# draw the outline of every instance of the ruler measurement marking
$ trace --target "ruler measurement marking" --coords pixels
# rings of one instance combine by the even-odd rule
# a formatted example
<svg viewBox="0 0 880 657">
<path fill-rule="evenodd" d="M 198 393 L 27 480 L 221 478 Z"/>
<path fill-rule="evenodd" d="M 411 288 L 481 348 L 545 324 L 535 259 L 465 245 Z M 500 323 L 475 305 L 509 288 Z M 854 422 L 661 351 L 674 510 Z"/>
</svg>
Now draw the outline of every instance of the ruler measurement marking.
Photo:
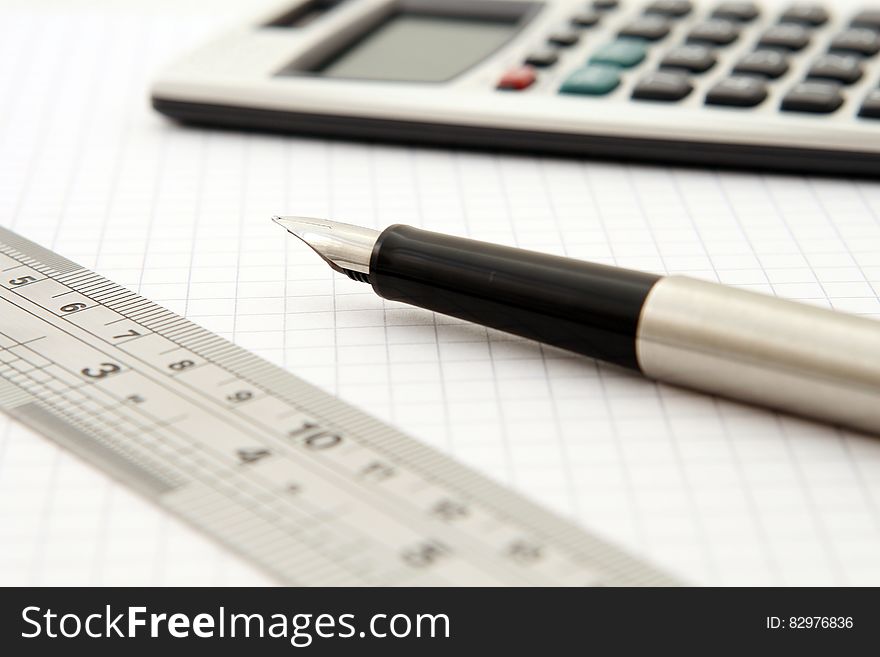
<svg viewBox="0 0 880 657">
<path fill-rule="evenodd" d="M 128 299 L 132 297 L 137 297 L 134 293 L 127 289 L 114 286 L 95 295 L 95 298 L 99 298 L 109 307 L 123 303 L 123 299 Z"/>
<path fill-rule="evenodd" d="M 160 355 L 163 355 L 183 350 L 183 349 L 184 348 L 179 345 L 175 344 L 175 346 L 169 349 L 159 352 Z"/>
<path fill-rule="evenodd" d="M 116 286 L 107 285 L 103 285 L 99 283 L 94 284 L 81 287 L 77 285 L 77 290 L 81 293 L 95 300 L 102 291 L 114 289 Z"/>
<path fill-rule="evenodd" d="M 291 542 L 305 548 L 305 552 L 296 554 L 297 564 L 302 565 L 308 564 L 310 556 L 312 562 L 322 562 L 326 561 L 325 547 L 315 538 L 300 529 L 293 527 L 270 525 L 270 526 L 283 533 L 288 547 Z M 248 522 L 253 522 L 253 518 L 247 516 L 248 511 L 270 521 L 278 518 L 277 514 L 269 514 L 258 504 L 252 504 L 250 499 L 240 500 L 236 489 L 228 489 L 224 499 L 232 499 L 240 504 L 244 502 L 248 504 L 242 509 L 236 511 L 245 516 Z M 214 519 L 224 519 L 224 529 L 228 527 L 232 533 L 238 525 L 234 522 L 230 522 L 228 509 L 224 506 L 220 506 L 208 514 L 202 514 L 199 519 L 204 522 L 209 522 Z M 342 559 L 332 564 L 336 570 L 346 570 L 351 576 L 358 577 L 358 573 L 345 563 L 346 559 Z M 250 542 L 252 539 L 252 531 L 244 535 Z"/>
<path fill-rule="evenodd" d="M 135 296 L 135 298 L 130 300 L 110 305 L 108 306 L 112 309 L 131 318 L 133 318 L 136 309 L 151 306 L 151 303 L 139 297 Z"/>
<path fill-rule="evenodd" d="M 169 310 L 151 304 L 142 311 L 138 311 L 139 317 L 139 321 L 146 323 L 157 321 L 160 318 L 170 315 Z"/>
<path fill-rule="evenodd" d="M 72 408 L 78 409 L 82 407 L 82 403 L 68 398 L 63 398 L 61 403 L 53 401 L 51 388 L 47 393 L 43 391 L 38 392 L 31 389 L 26 390 L 31 396 L 47 406 L 54 409 L 63 416 L 75 427 L 87 434 L 99 434 L 103 432 L 84 425 L 77 415 L 72 413 Z M 176 473 L 166 473 L 162 468 L 152 464 L 154 460 L 147 456 L 145 465 L 143 456 L 138 453 L 132 454 L 131 446 L 102 438 L 99 438 L 100 444 L 111 451 L 124 454 L 125 459 L 152 474 L 158 473 L 166 480 L 170 474 L 172 480 L 178 476 Z M 123 435 L 136 440 L 137 436 L 128 434 L 123 432 Z M 145 447 L 138 442 L 137 447 Z"/>
<path fill-rule="evenodd" d="M 70 272 L 62 274 L 56 277 L 60 281 L 66 283 L 69 281 L 74 281 L 86 279 L 93 279 L 100 278 L 99 275 L 84 268 L 81 268 Z"/>
<path fill-rule="evenodd" d="M 118 304 L 123 303 L 123 299 L 128 299 L 137 298 L 137 295 L 126 287 L 121 287 L 115 284 L 99 292 L 94 296 L 104 299 L 105 303 L 109 304 L 114 303 Z M 77 283 L 72 283 L 71 286 L 75 289 L 79 287 Z"/>
<path fill-rule="evenodd" d="M 115 303 L 109 307 L 131 318 L 132 317 L 146 307 L 148 309 L 154 307 L 153 304 L 135 295 L 134 298 Z"/>
<path fill-rule="evenodd" d="M 171 339 L 177 341 L 185 338 L 189 336 L 192 336 L 198 333 L 198 329 L 185 325 L 183 327 L 169 331 L 165 335 Z"/>
<path fill-rule="evenodd" d="M 131 311 L 126 311 L 126 314 L 131 318 L 147 327 L 151 327 L 150 318 L 160 316 L 162 316 L 163 311 L 155 310 L 148 306 L 145 306 L 143 310 Z"/>
<path fill-rule="evenodd" d="M 163 333 L 166 337 L 173 328 L 183 325 L 185 321 L 178 318 L 168 318 L 170 319 L 156 323 L 154 323 L 152 327 L 154 331 Z"/>
<path fill-rule="evenodd" d="M 75 276 L 68 277 L 63 280 L 55 279 L 71 288 L 75 287 L 82 291 L 86 290 L 91 291 L 96 288 L 106 287 L 111 287 L 113 284 L 98 276 L 84 272 Z"/>
<path fill-rule="evenodd" d="M 206 349 L 201 346 L 209 339 L 205 337 L 203 338 L 199 338 L 186 344 L 194 351 L 200 354 L 202 358 L 213 358 L 213 354 L 211 353 L 209 349 Z"/>
<path fill-rule="evenodd" d="M 47 336 L 42 336 L 34 338 L 29 339 L 24 341 L 16 341 L 10 336 L 1 332 L 0 331 L 0 335 L 1 335 L 14 342 L 13 347 L 5 348 L 7 351 L 12 348 L 16 346 L 25 346 L 43 339 Z"/>
<path fill-rule="evenodd" d="M 69 396 L 66 396 L 61 398 L 68 404 L 82 408 L 85 402 L 90 402 L 98 406 L 97 410 L 101 412 L 115 412 L 119 404 L 118 400 L 111 398 L 113 403 L 109 404 L 93 397 L 85 396 L 85 399 L 79 401 Z M 28 376 L 26 372 L 24 376 L 32 381 L 34 384 L 44 388 L 48 388 L 47 384 Z M 145 426 L 135 426 L 140 431 L 149 431 L 149 427 Z M 137 433 L 128 437 L 138 438 Z M 133 423 L 129 419 L 124 416 L 119 416 Z M 107 418 L 103 418 L 103 422 L 107 423 Z M 29 390 L 36 396 L 36 392 Z M 57 378 L 53 380 L 61 382 Z M 77 389 L 71 389 L 72 392 Z M 100 417 L 100 415 L 95 416 Z"/>
<path fill-rule="evenodd" d="M 72 289 L 75 284 L 79 289 L 80 288 L 88 287 L 88 283 L 96 281 L 96 279 L 86 271 L 82 271 L 80 272 L 74 272 L 68 275 L 58 277 L 54 279 Z"/>
<path fill-rule="evenodd" d="M 292 556 L 298 572 L 298 582 L 308 577 L 318 564 L 335 572 L 346 571 L 348 576 L 360 579 L 359 574 L 339 563 L 329 561 L 326 554 L 322 554 L 320 544 L 314 543 L 306 543 L 301 535 L 285 534 L 287 549 L 281 552 L 291 553 L 290 547 L 294 547 L 298 552 Z M 224 535 L 221 539 L 237 551 L 241 552 L 241 547 L 235 545 L 236 534 L 226 531 L 229 522 L 230 512 L 228 508 L 228 499 L 234 499 L 225 494 L 220 500 L 219 513 L 196 516 L 185 513 L 184 517 L 194 524 L 209 527 L 218 520 L 223 522 Z M 266 559 L 263 563 L 264 567 L 289 579 L 291 574 L 278 568 L 278 558 L 271 560 Z M 260 548 L 259 544 L 254 544 L 252 534 L 248 532 L 239 536 L 242 542 L 250 543 L 250 550 L 256 550 Z M 255 513 L 251 506 L 244 509 L 236 509 L 235 513 Z M 165 504 L 166 508 L 175 508 L 173 504 Z"/>
</svg>

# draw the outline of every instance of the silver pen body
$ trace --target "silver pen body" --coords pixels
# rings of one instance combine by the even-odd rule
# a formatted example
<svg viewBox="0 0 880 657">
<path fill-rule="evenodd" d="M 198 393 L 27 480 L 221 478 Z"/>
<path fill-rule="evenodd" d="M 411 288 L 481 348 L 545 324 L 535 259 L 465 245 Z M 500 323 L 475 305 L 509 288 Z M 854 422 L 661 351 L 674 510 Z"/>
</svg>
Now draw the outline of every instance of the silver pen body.
<svg viewBox="0 0 880 657">
<path fill-rule="evenodd" d="M 636 337 L 637 358 L 642 372 L 649 377 L 706 392 L 880 434 L 880 323 L 872 320 L 687 277 L 669 276 L 660 279 L 651 290 L 642 309 Z"/>
</svg>

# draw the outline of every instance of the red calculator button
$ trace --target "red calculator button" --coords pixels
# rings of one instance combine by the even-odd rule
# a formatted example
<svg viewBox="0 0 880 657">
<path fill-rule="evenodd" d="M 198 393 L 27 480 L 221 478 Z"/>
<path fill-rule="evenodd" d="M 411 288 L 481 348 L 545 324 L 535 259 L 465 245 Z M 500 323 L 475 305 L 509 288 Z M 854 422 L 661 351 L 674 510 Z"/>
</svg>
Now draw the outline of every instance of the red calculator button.
<svg viewBox="0 0 880 657">
<path fill-rule="evenodd" d="M 521 90 L 530 86 L 536 81 L 537 77 L 534 69 L 528 66 L 521 66 L 509 70 L 502 76 L 497 85 L 499 89 L 512 90 Z"/>
</svg>

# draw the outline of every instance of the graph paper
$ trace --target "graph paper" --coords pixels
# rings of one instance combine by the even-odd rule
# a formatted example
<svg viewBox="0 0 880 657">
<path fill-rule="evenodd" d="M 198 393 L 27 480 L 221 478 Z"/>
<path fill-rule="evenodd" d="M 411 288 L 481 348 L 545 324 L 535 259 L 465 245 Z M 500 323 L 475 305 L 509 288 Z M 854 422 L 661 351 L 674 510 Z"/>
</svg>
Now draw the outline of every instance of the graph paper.
<svg viewBox="0 0 880 657">
<path fill-rule="evenodd" d="M 880 318 L 880 186 L 876 182 L 692 170 L 528 156 L 441 150 L 184 128 L 166 121 L 148 108 L 147 82 L 160 65 L 253 6 L 176 2 L 6 4 L 0 13 L 0 223 L 242 345 L 681 577 L 694 584 L 880 584 L 880 440 L 646 381 L 621 369 L 432 313 L 382 300 L 367 287 L 334 274 L 314 254 L 269 221 L 273 213 L 324 216 L 378 228 L 395 222 L 658 273 L 680 273 Z M 265 576 L 37 435 L 0 416 L 0 584 L 264 584 Z"/>
</svg>

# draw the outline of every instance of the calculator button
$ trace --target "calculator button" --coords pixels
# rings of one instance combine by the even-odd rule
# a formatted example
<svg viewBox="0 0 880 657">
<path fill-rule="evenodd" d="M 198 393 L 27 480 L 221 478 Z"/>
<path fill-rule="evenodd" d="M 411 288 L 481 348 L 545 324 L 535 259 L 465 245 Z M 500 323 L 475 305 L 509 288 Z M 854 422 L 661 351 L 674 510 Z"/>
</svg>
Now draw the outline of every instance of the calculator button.
<svg viewBox="0 0 880 657">
<path fill-rule="evenodd" d="M 577 31 L 566 29 L 562 29 L 550 34 L 547 39 L 550 44 L 561 47 L 569 47 L 575 45 L 579 40 L 579 35 Z"/>
<path fill-rule="evenodd" d="M 630 68 L 639 64 L 644 60 L 647 54 L 647 47 L 644 41 L 637 39 L 618 39 L 600 48 L 591 56 L 590 61 L 593 63 L 615 65 L 624 68 Z"/>
<path fill-rule="evenodd" d="M 761 75 L 771 79 L 776 79 L 787 73 L 789 69 L 788 56 L 782 52 L 775 50 L 758 50 L 743 56 L 733 69 L 735 73 L 746 74 Z"/>
<path fill-rule="evenodd" d="M 619 33 L 620 36 L 643 38 L 649 41 L 657 41 L 666 37 L 669 33 L 671 28 L 668 20 L 663 17 L 654 15 L 647 15 L 636 18 L 622 28 Z"/>
<path fill-rule="evenodd" d="M 528 65 L 541 68 L 551 66 L 558 61 L 558 55 L 556 51 L 550 48 L 544 48 L 531 53 L 526 57 L 525 62 Z"/>
<path fill-rule="evenodd" d="M 723 80 L 711 87 L 706 96 L 706 104 L 713 105 L 744 107 L 754 107 L 766 100 L 768 93 L 765 80 L 747 76 L 734 76 Z"/>
<path fill-rule="evenodd" d="M 561 86 L 559 91 L 563 94 L 574 94 L 598 96 L 607 94 L 614 90 L 621 83 L 621 73 L 619 68 L 615 66 L 596 64 L 590 64 L 571 73 Z"/>
<path fill-rule="evenodd" d="M 876 54 L 880 51 L 880 34 L 869 29 L 863 28 L 853 28 L 844 31 L 833 38 L 830 47 L 831 50 L 853 52 L 867 56 L 872 56 Z"/>
<path fill-rule="evenodd" d="M 834 112 L 842 106 L 844 99 L 841 93 L 839 84 L 831 82 L 807 81 L 797 85 L 784 96 L 781 108 L 786 111 L 826 114 Z"/>
<path fill-rule="evenodd" d="M 738 37 L 740 33 L 740 29 L 738 25 L 727 20 L 711 19 L 694 27 L 688 35 L 688 41 L 692 42 L 705 43 L 718 46 L 723 46 L 734 42 Z"/>
<path fill-rule="evenodd" d="M 853 27 L 866 28 L 880 31 L 880 9 L 876 10 L 867 10 L 860 12 L 853 17 L 851 24 Z"/>
<path fill-rule="evenodd" d="M 839 54 L 826 54 L 815 60 L 808 71 L 808 77 L 834 80 L 846 84 L 853 84 L 862 77 L 863 69 L 860 58 L 856 56 Z"/>
<path fill-rule="evenodd" d="M 574 25 L 578 27 L 591 27 L 595 25 L 599 22 L 601 17 L 600 14 L 595 11 L 589 10 L 585 10 L 577 13 L 572 17 L 571 22 Z"/>
<path fill-rule="evenodd" d="M 594 9 L 602 11 L 606 11 L 616 9 L 619 5 L 619 0 L 594 0 L 592 4 Z"/>
<path fill-rule="evenodd" d="M 504 73 L 497 85 L 497 89 L 508 90 L 522 90 L 528 88 L 536 81 L 537 77 L 534 69 L 528 66 L 519 66 L 511 69 Z"/>
<path fill-rule="evenodd" d="M 693 10 L 693 4 L 688 0 L 656 0 L 647 5 L 644 11 L 645 14 L 654 14 L 666 16 L 672 18 L 679 18 L 687 15 Z"/>
<path fill-rule="evenodd" d="M 825 24 L 829 19 L 829 13 L 825 8 L 819 5 L 807 3 L 800 3 L 791 6 L 783 12 L 780 18 L 780 22 L 785 23 L 794 23 L 817 27 Z"/>
<path fill-rule="evenodd" d="M 870 92 L 863 103 L 859 113 L 859 116 L 866 118 L 880 119 L 880 89 L 877 89 Z"/>
<path fill-rule="evenodd" d="M 759 16 L 759 10 L 756 4 L 752 2 L 721 2 L 712 13 L 712 17 L 715 18 L 743 22 L 750 22 Z"/>
<path fill-rule="evenodd" d="M 693 86 L 686 75 L 682 73 L 659 71 L 648 75 L 639 80 L 634 89 L 632 95 L 633 99 L 663 101 L 677 101 L 683 99 L 691 93 Z"/>
<path fill-rule="evenodd" d="M 769 28 L 761 37 L 759 41 L 759 45 L 765 47 L 779 47 L 794 51 L 798 51 L 807 46 L 810 40 L 810 33 L 807 29 L 800 25 L 794 24 L 781 24 Z"/>
<path fill-rule="evenodd" d="M 717 59 L 711 48 L 700 45 L 683 45 L 675 48 L 669 51 L 662 59 L 660 65 L 664 68 L 675 68 L 684 69 L 692 73 L 702 73 L 712 68 L 716 64 Z"/>
</svg>

